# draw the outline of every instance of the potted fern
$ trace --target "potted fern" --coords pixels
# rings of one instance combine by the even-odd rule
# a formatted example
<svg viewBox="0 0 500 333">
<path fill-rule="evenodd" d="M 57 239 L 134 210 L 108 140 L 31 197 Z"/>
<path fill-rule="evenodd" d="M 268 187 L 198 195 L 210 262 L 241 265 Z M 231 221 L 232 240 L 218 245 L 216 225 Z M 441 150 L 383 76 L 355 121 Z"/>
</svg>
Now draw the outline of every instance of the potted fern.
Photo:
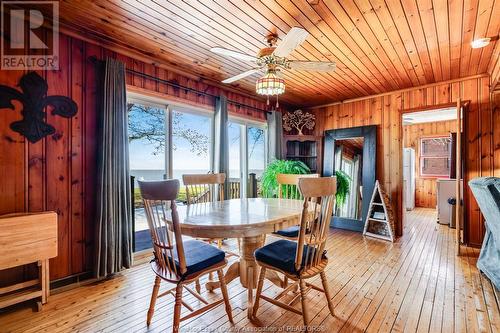
<svg viewBox="0 0 500 333">
<path fill-rule="evenodd" d="M 337 207 L 340 207 L 344 205 L 349 194 L 350 183 L 351 179 L 345 172 L 341 170 L 337 170 L 336 173 L 337 190 L 336 193 L 336 203 Z"/>
<path fill-rule="evenodd" d="M 263 197 L 272 198 L 278 196 L 278 191 L 277 174 L 309 174 L 310 170 L 308 166 L 301 161 L 285 160 L 281 160 L 277 159 L 270 163 L 266 168 L 261 177 L 262 191 Z"/>
<path fill-rule="evenodd" d="M 278 191 L 277 174 L 310 174 L 310 169 L 306 164 L 300 161 L 286 160 L 273 160 L 266 168 L 261 177 L 262 191 L 263 197 L 272 198 L 278 196 Z M 336 171 L 337 183 L 337 188 L 336 197 L 337 207 L 338 207 L 344 204 L 349 193 L 350 178 L 344 171 Z"/>
</svg>

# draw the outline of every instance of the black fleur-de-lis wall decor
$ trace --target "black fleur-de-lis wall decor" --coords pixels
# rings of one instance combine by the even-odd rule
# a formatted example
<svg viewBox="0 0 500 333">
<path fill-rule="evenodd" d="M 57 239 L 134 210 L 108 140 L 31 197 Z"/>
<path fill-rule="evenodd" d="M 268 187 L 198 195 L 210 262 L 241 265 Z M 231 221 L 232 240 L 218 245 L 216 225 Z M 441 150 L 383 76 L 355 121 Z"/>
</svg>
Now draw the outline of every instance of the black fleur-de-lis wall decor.
<svg viewBox="0 0 500 333">
<path fill-rule="evenodd" d="M 20 79 L 19 86 L 21 91 L 8 86 L 0 85 L 0 108 L 8 108 L 15 110 L 12 100 L 17 100 L 21 102 L 23 107 L 21 113 L 23 117 L 22 120 L 11 123 L 10 128 L 24 136 L 33 144 L 46 136 L 55 133 L 55 128 L 46 122 L 46 115 L 45 111 L 48 106 L 52 107 L 51 114 L 69 118 L 77 114 L 77 104 L 72 100 L 65 96 L 47 96 L 48 86 L 46 81 L 39 75 L 35 72 L 29 72 Z"/>
</svg>

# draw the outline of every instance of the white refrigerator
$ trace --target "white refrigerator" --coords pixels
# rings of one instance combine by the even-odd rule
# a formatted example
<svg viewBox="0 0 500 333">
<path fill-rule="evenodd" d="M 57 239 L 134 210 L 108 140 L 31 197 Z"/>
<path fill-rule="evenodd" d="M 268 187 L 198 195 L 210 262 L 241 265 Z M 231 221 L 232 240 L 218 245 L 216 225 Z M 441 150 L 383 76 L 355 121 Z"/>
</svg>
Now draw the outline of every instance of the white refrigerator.
<svg viewBox="0 0 500 333">
<path fill-rule="evenodd" d="M 415 188 L 416 184 L 415 175 L 415 150 L 412 148 L 403 148 L 403 191 L 404 207 L 408 210 L 413 210 L 415 207 Z"/>
</svg>

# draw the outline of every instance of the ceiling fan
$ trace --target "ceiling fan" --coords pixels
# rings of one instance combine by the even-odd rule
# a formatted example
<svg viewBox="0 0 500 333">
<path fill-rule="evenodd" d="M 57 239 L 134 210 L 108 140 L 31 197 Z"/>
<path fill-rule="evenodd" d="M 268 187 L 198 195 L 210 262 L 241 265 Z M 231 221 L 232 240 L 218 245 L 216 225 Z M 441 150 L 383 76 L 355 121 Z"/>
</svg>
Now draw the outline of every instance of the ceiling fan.
<svg viewBox="0 0 500 333">
<path fill-rule="evenodd" d="M 256 73 L 265 71 L 265 75 L 256 81 L 256 92 L 263 95 L 278 95 L 284 93 L 285 84 L 280 75 L 280 70 L 295 70 L 318 71 L 325 72 L 334 71 L 336 66 L 335 62 L 299 61 L 290 60 L 286 58 L 289 54 L 305 41 L 309 34 L 305 29 L 297 27 L 293 27 L 286 35 L 281 42 L 277 45 L 278 38 L 277 34 L 271 34 L 266 37 L 268 47 L 262 48 L 255 57 L 253 56 L 236 51 L 218 47 L 211 48 L 210 51 L 221 55 L 235 58 L 246 61 L 252 62 L 256 65 L 254 68 L 222 81 L 222 83 L 231 83 Z"/>
</svg>

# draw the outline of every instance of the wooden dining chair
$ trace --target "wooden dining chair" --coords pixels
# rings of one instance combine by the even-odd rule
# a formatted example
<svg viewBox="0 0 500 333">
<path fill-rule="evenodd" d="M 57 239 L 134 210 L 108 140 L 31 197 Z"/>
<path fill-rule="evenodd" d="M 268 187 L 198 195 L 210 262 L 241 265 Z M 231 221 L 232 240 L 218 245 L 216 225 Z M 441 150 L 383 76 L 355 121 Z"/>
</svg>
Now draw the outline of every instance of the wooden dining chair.
<svg viewBox="0 0 500 333">
<path fill-rule="evenodd" d="M 186 191 L 186 200 L 188 205 L 198 203 L 202 203 L 218 201 L 224 201 L 224 185 L 226 177 L 225 173 L 218 173 L 216 174 L 185 174 L 182 176 Z M 208 238 L 204 240 L 210 243 L 217 242 L 218 247 L 222 248 L 223 238 Z"/>
<path fill-rule="evenodd" d="M 320 174 L 277 174 L 278 190 L 278 198 L 283 199 L 302 199 L 303 197 L 299 189 L 298 184 L 298 180 L 302 178 L 318 178 Z M 274 232 L 273 235 L 279 237 L 287 239 L 297 239 L 299 232 L 299 226 L 291 226 L 291 227 L 279 230 Z"/>
<path fill-rule="evenodd" d="M 156 275 L 149 308 L 147 315 L 147 325 L 150 326 L 157 298 L 170 294 L 175 296 L 173 331 L 178 333 L 180 322 L 207 311 L 224 302 L 226 312 L 230 322 L 232 322 L 232 311 L 224 278 L 223 269 L 226 265 L 225 253 L 216 247 L 198 240 L 183 240 L 175 201 L 179 190 L 179 180 L 166 180 L 162 181 L 145 182 L 139 181 L 139 185 L 153 244 L 154 258 L 151 262 L 152 269 Z M 201 276 L 213 272 L 217 272 L 222 294 L 222 299 L 209 303 L 197 292 L 188 287 L 188 284 L 198 280 Z M 195 310 L 181 299 L 184 288 L 186 290 L 204 304 L 200 309 Z M 175 287 L 159 294 L 160 284 L 162 280 L 175 284 Z M 169 229 L 166 223 L 166 212 L 171 207 L 172 224 Z M 181 318 L 181 310 L 182 306 L 186 307 L 190 313 Z"/>
<path fill-rule="evenodd" d="M 306 294 L 311 288 L 323 292 L 326 296 L 330 313 L 334 316 L 334 307 L 332 302 L 325 270 L 328 263 L 325 247 L 335 199 L 336 187 L 336 179 L 332 177 L 323 177 L 321 178 L 301 178 L 298 182 L 299 189 L 304 197 L 304 202 L 298 240 L 297 242 L 284 239 L 271 243 L 257 250 L 255 256 L 257 263 L 261 267 L 253 310 L 253 317 L 255 317 L 259 306 L 259 302 L 261 298 L 286 310 L 302 315 L 304 324 L 307 328 L 310 318 L 307 307 Z M 264 278 L 268 269 L 282 273 L 294 282 L 274 298 L 262 294 Z M 280 300 L 284 296 L 298 284 L 301 293 L 296 294 L 291 301 L 286 303 Z M 312 278 L 320 273 L 322 288 L 306 282 L 306 280 Z M 301 301 L 302 309 L 298 310 L 293 306 L 299 297 Z M 308 228 L 310 233 L 305 233 Z"/>
<path fill-rule="evenodd" d="M 186 201 L 188 205 L 198 203 L 202 203 L 218 201 L 224 201 L 224 187 L 226 176 L 224 173 L 218 173 L 216 174 L 185 174 L 182 176 L 186 191 Z M 222 249 L 223 242 L 223 238 L 205 238 L 200 240 L 210 243 L 216 242 L 219 249 Z M 233 256 L 238 257 L 238 254 L 229 251 L 225 251 L 228 257 Z M 196 290 L 200 293 L 201 287 L 199 281 L 196 281 Z M 212 280 L 212 274 L 209 274 L 209 280 Z"/>
</svg>

